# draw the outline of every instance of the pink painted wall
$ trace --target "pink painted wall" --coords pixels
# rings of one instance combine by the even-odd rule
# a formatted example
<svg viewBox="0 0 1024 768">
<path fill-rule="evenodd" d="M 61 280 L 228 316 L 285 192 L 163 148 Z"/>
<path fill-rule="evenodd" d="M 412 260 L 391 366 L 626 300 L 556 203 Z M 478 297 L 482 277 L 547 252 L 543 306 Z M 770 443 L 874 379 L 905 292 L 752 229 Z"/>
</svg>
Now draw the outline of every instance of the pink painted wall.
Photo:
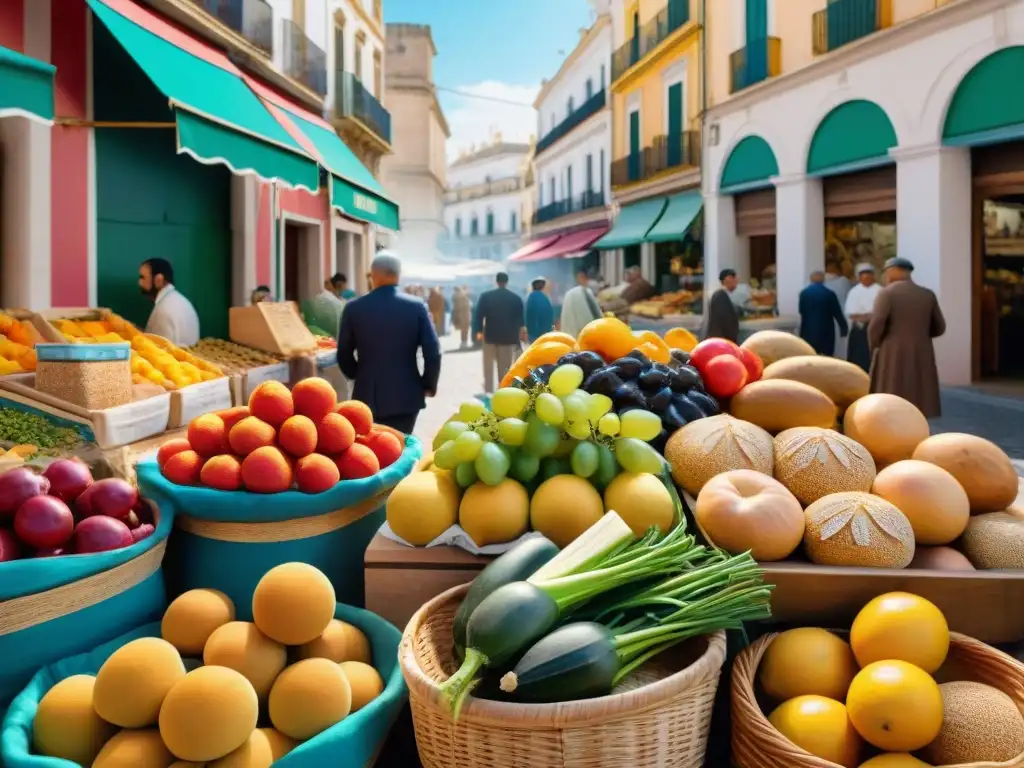
<svg viewBox="0 0 1024 768">
<path fill-rule="evenodd" d="M 332 217 L 330 207 L 329 194 L 327 188 L 322 188 L 319 195 L 313 195 L 303 190 L 282 189 L 279 194 L 281 211 L 316 220 L 323 223 L 322 230 L 323 240 L 321 247 L 324 280 L 333 273 L 331 254 L 331 238 L 333 238 Z"/>
<path fill-rule="evenodd" d="M 89 297 L 89 228 L 88 193 L 90 181 L 89 155 L 88 150 L 90 129 L 55 125 L 52 130 L 51 145 L 51 305 L 56 306 L 87 306 Z M 56 116 L 86 119 L 87 89 L 87 9 L 84 0 L 52 0 L 52 63 L 57 67 L 55 100 Z"/>
<path fill-rule="evenodd" d="M 21 52 L 24 50 L 24 25 L 25 21 L 24 6 L 25 0 L 0 0 L 0 46 Z"/>
</svg>

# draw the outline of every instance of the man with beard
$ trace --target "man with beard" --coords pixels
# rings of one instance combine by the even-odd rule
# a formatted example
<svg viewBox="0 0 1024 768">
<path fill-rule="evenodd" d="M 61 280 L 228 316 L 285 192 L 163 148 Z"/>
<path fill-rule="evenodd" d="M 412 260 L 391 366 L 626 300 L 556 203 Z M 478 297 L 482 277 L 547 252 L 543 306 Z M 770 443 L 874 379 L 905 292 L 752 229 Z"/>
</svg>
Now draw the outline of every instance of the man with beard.
<svg viewBox="0 0 1024 768">
<path fill-rule="evenodd" d="M 174 283 L 173 267 L 167 260 L 160 258 L 151 258 L 142 263 L 139 272 L 139 284 L 141 292 L 155 303 L 145 329 L 147 333 L 152 333 L 163 337 L 179 347 L 190 347 L 200 340 L 200 323 L 195 309 L 189 300 L 175 289 Z"/>
</svg>

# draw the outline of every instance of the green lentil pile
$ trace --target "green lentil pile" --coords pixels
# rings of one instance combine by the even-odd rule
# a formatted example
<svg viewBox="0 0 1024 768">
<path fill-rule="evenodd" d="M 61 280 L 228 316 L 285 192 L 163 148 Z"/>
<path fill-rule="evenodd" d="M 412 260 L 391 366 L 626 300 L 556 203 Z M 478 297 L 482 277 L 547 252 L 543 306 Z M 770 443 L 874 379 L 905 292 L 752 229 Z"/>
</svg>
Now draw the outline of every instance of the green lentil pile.
<svg viewBox="0 0 1024 768">
<path fill-rule="evenodd" d="M 84 442 L 80 433 L 75 428 L 59 426 L 40 415 L 11 408 L 0 408 L 0 443 L 28 444 L 37 446 L 42 454 L 55 454 L 73 450 L 81 446 Z"/>
</svg>

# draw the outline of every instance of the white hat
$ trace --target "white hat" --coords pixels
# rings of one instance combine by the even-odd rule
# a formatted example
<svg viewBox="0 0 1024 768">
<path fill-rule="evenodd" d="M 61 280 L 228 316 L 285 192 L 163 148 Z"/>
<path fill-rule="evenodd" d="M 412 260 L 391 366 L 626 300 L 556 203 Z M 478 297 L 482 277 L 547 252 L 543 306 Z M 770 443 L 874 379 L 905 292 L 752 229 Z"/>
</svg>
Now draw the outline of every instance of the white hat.
<svg viewBox="0 0 1024 768">
<path fill-rule="evenodd" d="M 864 272 L 874 272 L 876 268 L 872 264 L 865 262 L 857 265 L 855 271 L 857 275 L 859 275 Z"/>
</svg>

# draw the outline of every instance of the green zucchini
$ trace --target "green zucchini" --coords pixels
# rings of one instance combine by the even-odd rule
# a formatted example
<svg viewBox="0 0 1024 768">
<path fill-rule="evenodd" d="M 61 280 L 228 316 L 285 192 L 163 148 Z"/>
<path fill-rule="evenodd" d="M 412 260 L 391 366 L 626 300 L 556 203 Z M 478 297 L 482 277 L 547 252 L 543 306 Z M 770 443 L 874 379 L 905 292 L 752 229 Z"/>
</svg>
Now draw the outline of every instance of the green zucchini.
<svg viewBox="0 0 1024 768">
<path fill-rule="evenodd" d="M 558 547 L 546 538 L 538 537 L 526 540 L 503 554 L 487 565 L 475 579 L 458 609 L 453 624 L 453 636 L 455 652 L 459 660 L 463 657 L 466 640 L 466 628 L 471 614 L 484 599 L 498 588 L 517 581 L 524 581 L 558 554 Z"/>
<path fill-rule="evenodd" d="M 621 664 L 612 632 L 603 625 L 592 622 L 577 622 L 565 625 L 543 638 L 530 648 L 510 673 L 501 679 L 502 690 L 513 695 L 516 700 L 528 703 L 545 703 L 571 701 L 605 695 L 611 692 Z"/>
<path fill-rule="evenodd" d="M 472 613 L 467 624 L 467 659 L 475 653 L 481 658 L 483 666 L 494 668 L 505 664 L 524 649 L 546 635 L 559 621 L 559 608 L 555 600 L 540 588 L 526 581 L 520 581 L 500 587 L 484 599 Z"/>
</svg>

